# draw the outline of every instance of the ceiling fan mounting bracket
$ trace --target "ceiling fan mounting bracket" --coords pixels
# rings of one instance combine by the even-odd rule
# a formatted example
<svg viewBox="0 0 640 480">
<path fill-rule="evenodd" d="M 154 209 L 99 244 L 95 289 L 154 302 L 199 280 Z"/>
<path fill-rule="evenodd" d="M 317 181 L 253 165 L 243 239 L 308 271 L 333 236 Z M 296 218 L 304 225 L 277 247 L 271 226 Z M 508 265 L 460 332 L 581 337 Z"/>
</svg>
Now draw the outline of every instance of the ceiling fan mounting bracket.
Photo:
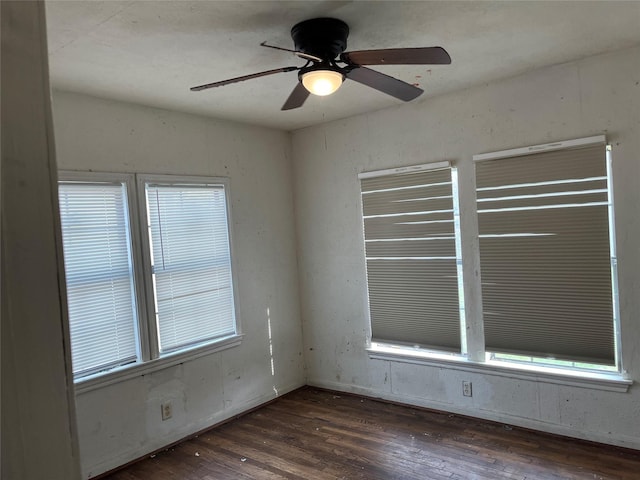
<svg viewBox="0 0 640 480">
<path fill-rule="evenodd" d="M 334 71 L 340 73 L 344 76 L 344 72 L 349 70 L 345 67 L 341 67 L 337 65 L 335 61 L 324 61 L 315 63 L 313 62 L 309 62 L 298 70 L 298 77 L 302 78 L 304 74 L 309 72 L 321 70 L 327 71 L 325 70 Z"/>
<path fill-rule="evenodd" d="M 291 29 L 291 34 L 296 50 L 328 60 L 332 60 L 345 51 L 347 44 L 347 38 L 349 34 L 349 28 L 347 24 L 340 20 L 332 18 L 315 18 L 298 23 Z"/>
</svg>

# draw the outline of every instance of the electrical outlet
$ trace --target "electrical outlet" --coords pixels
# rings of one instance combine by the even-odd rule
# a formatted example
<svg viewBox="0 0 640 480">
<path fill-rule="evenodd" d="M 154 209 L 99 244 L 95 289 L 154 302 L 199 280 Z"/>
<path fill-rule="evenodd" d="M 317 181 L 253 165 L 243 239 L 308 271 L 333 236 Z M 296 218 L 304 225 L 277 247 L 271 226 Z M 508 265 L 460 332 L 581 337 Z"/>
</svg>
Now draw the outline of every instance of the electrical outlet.
<svg viewBox="0 0 640 480">
<path fill-rule="evenodd" d="M 463 396 L 470 397 L 472 397 L 472 382 L 468 381 L 463 381 L 462 384 L 462 390 Z"/>
<path fill-rule="evenodd" d="M 172 416 L 172 404 L 169 400 L 161 405 L 161 409 L 162 421 L 169 420 Z"/>
</svg>

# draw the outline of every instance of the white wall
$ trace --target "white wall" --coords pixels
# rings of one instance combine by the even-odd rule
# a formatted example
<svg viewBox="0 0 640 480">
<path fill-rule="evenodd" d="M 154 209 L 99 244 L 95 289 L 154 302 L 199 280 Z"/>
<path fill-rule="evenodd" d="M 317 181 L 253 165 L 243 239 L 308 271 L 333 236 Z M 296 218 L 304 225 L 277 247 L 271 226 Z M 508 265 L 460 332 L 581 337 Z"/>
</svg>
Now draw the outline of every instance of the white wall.
<svg viewBox="0 0 640 480">
<path fill-rule="evenodd" d="M 2 310 L 2 409 L 1 413 L 2 461 L 0 477 L 6 480 L 78 479 L 80 474 L 71 380 L 67 367 L 69 360 L 69 339 L 65 311 L 64 288 L 61 282 L 61 240 L 58 222 L 55 149 L 53 143 L 44 6 L 42 2 L 1 2 L 2 58 L 2 240 Z"/>
<path fill-rule="evenodd" d="M 54 123 L 60 169 L 229 176 L 240 303 L 240 316 L 245 337 L 241 346 L 76 396 L 83 477 L 96 475 L 156 449 L 306 383 L 302 349 L 307 363 L 307 383 L 401 401 L 640 449 L 640 389 L 635 385 L 625 394 L 395 362 L 369 359 L 364 350 L 367 332 L 364 258 L 357 172 L 443 160 L 454 160 L 463 174 L 472 172 L 472 154 L 603 133 L 614 144 L 614 172 L 624 363 L 632 379 L 640 381 L 640 278 L 640 258 L 638 254 L 640 190 L 640 48 L 528 73 L 523 76 L 445 96 L 294 132 L 292 138 L 286 133 L 61 92 L 54 94 Z M 272 325 L 275 375 L 271 375 L 267 321 L 267 308 Z M 160 402 L 173 399 L 173 419 L 161 422 Z M 461 396 L 461 379 L 473 380 L 474 397 Z M 463 206 L 475 200 L 471 188 L 463 185 Z"/>
<path fill-rule="evenodd" d="M 287 133 L 60 92 L 54 92 L 54 123 L 60 169 L 200 175 L 229 177 L 240 316 L 244 338 L 240 346 L 146 375 L 77 395 L 77 408 L 83 477 L 92 476 L 113 468 L 305 384 L 304 376 L 293 211 L 290 137 Z M 173 400 L 173 418 L 161 422 L 160 403 L 166 399 Z M 271 322 L 275 375 L 272 375 L 269 349 L 268 318 Z"/>
<path fill-rule="evenodd" d="M 364 349 L 368 330 L 362 223 L 359 210 L 359 172 L 445 160 L 454 161 L 463 177 L 473 178 L 472 154 L 480 153 L 605 133 L 613 148 L 623 362 L 630 378 L 640 381 L 640 214 L 640 48 L 636 48 L 536 71 L 517 77 L 412 104 L 293 132 L 294 183 L 305 356 L 309 384 L 375 396 L 640 449 L 640 387 L 635 383 L 626 394 L 419 365 L 370 359 Z M 465 209 L 474 203 L 473 182 L 461 184 L 461 209 Z M 461 379 L 473 381 L 473 398 L 462 397 Z"/>
</svg>

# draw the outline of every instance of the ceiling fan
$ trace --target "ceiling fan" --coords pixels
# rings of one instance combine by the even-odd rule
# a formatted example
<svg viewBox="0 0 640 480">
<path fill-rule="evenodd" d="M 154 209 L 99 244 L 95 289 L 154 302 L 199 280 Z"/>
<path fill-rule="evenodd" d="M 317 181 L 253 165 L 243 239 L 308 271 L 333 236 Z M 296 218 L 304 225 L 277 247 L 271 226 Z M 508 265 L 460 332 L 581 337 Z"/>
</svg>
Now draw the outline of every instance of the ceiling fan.
<svg viewBox="0 0 640 480">
<path fill-rule="evenodd" d="M 332 18 L 316 18 L 297 23 L 290 32 L 295 46 L 295 50 L 269 45 L 265 41 L 260 46 L 291 52 L 308 61 L 303 67 L 291 66 L 274 69 L 193 87 L 190 91 L 199 91 L 283 72 L 298 71 L 298 83 L 280 110 L 289 110 L 301 107 L 310 94 L 324 96 L 335 92 L 341 85 L 345 78 L 352 80 L 404 101 L 409 101 L 424 93 L 422 89 L 398 79 L 368 68 L 363 65 L 451 64 L 451 59 L 448 53 L 440 47 L 382 49 L 345 52 L 349 28 L 345 22 Z"/>
</svg>

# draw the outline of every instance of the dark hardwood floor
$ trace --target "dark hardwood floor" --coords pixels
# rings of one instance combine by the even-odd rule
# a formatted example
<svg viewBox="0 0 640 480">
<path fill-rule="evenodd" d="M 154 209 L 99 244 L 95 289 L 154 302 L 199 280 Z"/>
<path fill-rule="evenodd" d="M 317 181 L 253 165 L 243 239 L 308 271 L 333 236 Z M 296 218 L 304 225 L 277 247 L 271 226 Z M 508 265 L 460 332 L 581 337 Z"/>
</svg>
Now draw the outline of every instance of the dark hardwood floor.
<svg viewBox="0 0 640 480">
<path fill-rule="evenodd" d="M 105 477 L 111 480 L 142 480 L 313 479 L 414 479 L 481 480 L 622 479 L 640 479 L 640 452 L 631 451 L 518 429 L 495 423 L 387 403 L 345 394 L 339 394 L 307 387 L 284 396 L 270 404 L 158 454 Z"/>
</svg>

